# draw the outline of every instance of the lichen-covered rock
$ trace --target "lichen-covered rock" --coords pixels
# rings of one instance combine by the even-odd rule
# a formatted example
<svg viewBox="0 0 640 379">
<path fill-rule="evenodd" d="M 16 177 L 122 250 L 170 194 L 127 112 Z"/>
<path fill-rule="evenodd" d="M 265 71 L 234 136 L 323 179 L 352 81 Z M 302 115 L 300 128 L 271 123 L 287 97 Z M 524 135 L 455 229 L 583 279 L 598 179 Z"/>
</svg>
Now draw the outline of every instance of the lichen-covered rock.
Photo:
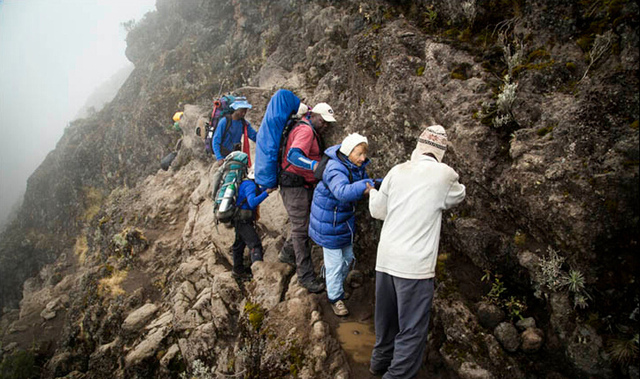
<svg viewBox="0 0 640 379">
<path fill-rule="evenodd" d="M 271 309 L 278 304 L 281 300 L 288 284 L 287 280 L 291 277 L 292 269 L 290 265 L 278 262 L 272 263 L 259 261 L 252 264 L 251 268 L 253 276 L 253 281 L 248 286 L 252 296 L 253 301 L 258 303 L 267 310 Z"/>
<path fill-rule="evenodd" d="M 463 362 L 458 372 L 459 378 L 468 379 L 493 379 L 494 377 L 490 372 L 481 367 L 474 363 L 470 362 Z"/>
<path fill-rule="evenodd" d="M 127 366 L 134 365 L 151 356 L 157 352 L 163 340 L 170 332 L 169 328 L 164 327 L 156 330 L 146 337 L 132 349 L 132 351 L 127 354 L 125 358 L 125 362 Z"/>
<path fill-rule="evenodd" d="M 504 349 L 510 352 L 515 352 L 519 347 L 521 342 L 519 333 L 513 324 L 506 322 L 501 322 L 495 329 L 493 333 L 496 338 L 500 343 Z"/>
<path fill-rule="evenodd" d="M 567 353 L 570 360 L 583 372 L 588 375 L 593 375 L 597 372 L 604 372 L 608 375 L 612 374 L 607 369 L 606 358 L 601 337 L 595 331 L 591 326 L 578 324 L 572 334 L 567 347 Z"/>
<path fill-rule="evenodd" d="M 122 325 L 122 328 L 127 331 L 136 331 L 142 328 L 154 315 L 158 311 L 158 307 L 156 304 L 148 303 L 137 309 L 129 314 L 125 319 Z"/>
<path fill-rule="evenodd" d="M 518 320 L 515 325 L 519 329 L 517 330 L 523 331 L 530 328 L 536 328 L 536 322 L 534 318 L 532 317 L 529 317 Z"/>
<path fill-rule="evenodd" d="M 505 319 L 505 315 L 503 310 L 501 308 L 494 304 L 486 302 L 479 302 L 477 305 L 477 315 L 479 323 L 484 327 L 490 330 L 492 330 L 501 322 Z"/>
</svg>

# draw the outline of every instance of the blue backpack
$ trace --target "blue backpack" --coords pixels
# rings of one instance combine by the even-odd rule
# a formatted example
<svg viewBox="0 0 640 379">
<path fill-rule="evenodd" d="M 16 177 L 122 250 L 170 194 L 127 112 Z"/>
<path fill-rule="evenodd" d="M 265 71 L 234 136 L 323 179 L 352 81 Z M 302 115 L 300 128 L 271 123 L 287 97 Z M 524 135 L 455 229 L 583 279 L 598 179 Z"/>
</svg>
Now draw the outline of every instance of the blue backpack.
<svg viewBox="0 0 640 379">
<path fill-rule="evenodd" d="M 300 100 L 292 91 L 281 89 L 276 92 L 269 101 L 264 117 L 258 130 L 256 141 L 256 155 L 254 168 L 255 172 L 255 182 L 259 185 L 268 188 L 274 188 L 278 186 L 279 164 L 278 166 L 280 148 L 283 132 L 290 118 L 297 113 L 300 104 Z"/>
</svg>

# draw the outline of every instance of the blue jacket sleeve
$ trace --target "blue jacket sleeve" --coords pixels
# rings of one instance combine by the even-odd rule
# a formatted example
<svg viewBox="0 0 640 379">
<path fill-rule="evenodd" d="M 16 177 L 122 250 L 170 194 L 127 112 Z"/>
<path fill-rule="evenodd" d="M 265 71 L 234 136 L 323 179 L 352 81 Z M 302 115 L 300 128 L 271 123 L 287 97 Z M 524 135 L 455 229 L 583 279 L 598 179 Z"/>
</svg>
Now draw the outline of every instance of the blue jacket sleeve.
<svg viewBox="0 0 640 379">
<path fill-rule="evenodd" d="M 256 197 L 255 191 L 254 189 L 251 193 L 247 195 L 247 202 L 249 206 L 252 210 L 255 210 L 259 204 L 263 202 L 268 196 L 268 192 L 264 191 L 257 196 Z"/>
<path fill-rule="evenodd" d="M 301 149 L 297 148 L 291 148 L 287 155 L 287 162 L 294 166 L 307 170 L 313 170 L 313 168 L 317 163 L 317 161 L 311 159 L 306 156 Z"/>
<path fill-rule="evenodd" d="M 226 126 L 226 117 L 221 117 L 219 121 L 212 139 L 212 149 L 217 159 L 217 160 L 221 160 L 225 158 L 222 156 L 220 147 L 222 143 L 222 135 Z"/>
<path fill-rule="evenodd" d="M 348 173 L 344 172 L 345 168 L 341 169 L 337 167 L 341 163 L 335 163 L 330 161 L 327 166 L 323 175 L 323 180 L 336 199 L 341 202 L 353 202 L 361 199 L 366 188 L 366 183 L 368 182 L 373 185 L 373 181 L 369 179 L 363 179 L 353 183 L 349 183 Z"/>
<path fill-rule="evenodd" d="M 268 193 L 264 190 L 258 195 L 256 195 L 256 185 L 252 180 L 248 180 L 243 182 L 241 186 L 241 195 L 237 201 L 241 202 L 243 198 L 246 199 L 246 204 L 250 210 L 255 210 L 258 205 L 268 197 Z M 242 208 L 248 209 L 243 205 Z"/>
</svg>

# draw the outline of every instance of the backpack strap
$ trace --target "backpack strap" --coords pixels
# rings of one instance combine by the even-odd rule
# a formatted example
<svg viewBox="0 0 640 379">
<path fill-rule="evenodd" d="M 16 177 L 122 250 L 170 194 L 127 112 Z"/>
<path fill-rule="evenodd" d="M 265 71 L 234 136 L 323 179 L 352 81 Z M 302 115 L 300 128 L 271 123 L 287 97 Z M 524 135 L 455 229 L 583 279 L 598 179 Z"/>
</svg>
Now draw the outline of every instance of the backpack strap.
<svg viewBox="0 0 640 379">
<path fill-rule="evenodd" d="M 343 165 L 347 170 L 349 178 L 349 182 L 352 183 L 353 183 L 353 174 L 345 160 L 346 156 L 338 151 L 336 155 L 336 156 L 338 159 Z"/>
<path fill-rule="evenodd" d="M 233 149 L 232 150 L 228 150 L 224 145 L 225 138 L 228 133 L 232 123 L 231 115 L 227 114 L 225 115 L 224 115 L 226 122 L 225 128 L 222 133 L 220 141 L 220 152 L 225 156 L 229 154 Z M 212 151 L 214 151 L 213 147 L 212 146 Z M 212 145 L 213 143 L 213 137 L 212 139 Z"/>
<path fill-rule="evenodd" d="M 233 121 L 230 114 L 226 114 L 228 115 L 225 115 L 226 123 L 225 128 L 221 137 L 221 144 L 223 143 L 226 135 L 227 135 Z"/>
<path fill-rule="evenodd" d="M 320 135 L 317 132 L 310 123 L 303 119 L 298 120 L 288 132 L 286 140 L 284 141 L 285 145 L 282 150 L 282 154 L 278 163 L 278 167 L 281 167 L 281 163 L 286 160 L 286 153 L 288 153 L 286 146 L 290 133 L 299 126 L 304 125 L 302 124 L 309 126 L 314 134 L 314 136 L 318 144 L 320 152 L 324 153 L 324 142 Z M 291 166 L 291 163 L 287 162 L 287 164 L 282 170 L 283 172 Z"/>
</svg>

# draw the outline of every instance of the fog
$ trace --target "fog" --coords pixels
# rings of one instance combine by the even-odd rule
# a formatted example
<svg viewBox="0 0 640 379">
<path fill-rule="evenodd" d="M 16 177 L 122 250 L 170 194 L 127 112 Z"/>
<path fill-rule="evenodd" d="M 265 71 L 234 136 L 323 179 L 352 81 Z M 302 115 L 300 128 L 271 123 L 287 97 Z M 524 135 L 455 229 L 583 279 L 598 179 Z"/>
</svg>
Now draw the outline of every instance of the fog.
<svg viewBox="0 0 640 379">
<path fill-rule="evenodd" d="M 118 72 L 123 72 L 131 63 L 124 57 L 126 32 L 121 24 L 131 19 L 140 20 L 147 11 L 155 10 L 155 0 L 0 0 L 0 195 L 0 231 L 11 212 L 20 204 L 28 178 L 55 146 L 69 122 L 73 120 L 94 90 Z"/>
</svg>

